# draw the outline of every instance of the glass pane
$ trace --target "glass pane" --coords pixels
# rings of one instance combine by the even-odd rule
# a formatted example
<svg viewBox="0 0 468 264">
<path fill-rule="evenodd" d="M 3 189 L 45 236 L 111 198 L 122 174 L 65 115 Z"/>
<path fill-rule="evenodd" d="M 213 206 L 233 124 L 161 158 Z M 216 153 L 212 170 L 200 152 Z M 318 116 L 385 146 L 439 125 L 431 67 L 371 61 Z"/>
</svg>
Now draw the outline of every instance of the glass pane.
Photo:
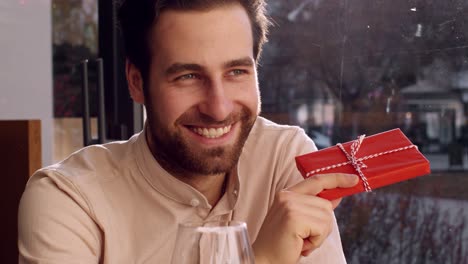
<svg viewBox="0 0 468 264">
<path fill-rule="evenodd" d="M 52 0 L 53 30 L 53 67 L 54 89 L 54 162 L 57 162 L 83 146 L 82 111 L 82 91 L 81 62 L 86 59 L 92 59 L 97 57 L 98 47 L 98 24 L 97 1 L 91 0 Z M 90 109 L 92 117 L 96 115 L 97 102 L 96 87 L 97 79 L 95 65 L 90 63 L 89 75 L 90 101 Z M 96 135 L 96 121 L 93 117 L 92 126 L 92 134 Z"/>
<path fill-rule="evenodd" d="M 465 188 L 468 184 L 468 126 L 467 122 L 468 100 L 468 0 L 451 1 L 365 0 L 270 0 L 269 12 L 275 23 L 261 61 L 260 78 L 264 116 L 278 122 L 299 125 L 313 138 L 320 149 L 353 139 L 362 134 L 370 135 L 399 127 L 431 162 L 432 174 L 376 190 L 369 194 L 360 194 L 345 198 L 336 212 L 348 263 L 468 263 L 468 210 L 464 209 L 468 204 Z"/>
</svg>

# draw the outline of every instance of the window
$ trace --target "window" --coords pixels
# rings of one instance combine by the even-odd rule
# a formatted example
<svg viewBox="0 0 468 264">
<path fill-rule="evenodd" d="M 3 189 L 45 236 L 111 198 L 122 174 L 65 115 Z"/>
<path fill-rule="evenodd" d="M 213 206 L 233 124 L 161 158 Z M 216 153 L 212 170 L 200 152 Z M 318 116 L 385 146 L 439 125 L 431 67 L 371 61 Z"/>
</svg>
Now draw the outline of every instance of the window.
<svg viewBox="0 0 468 264">
<path fill-rule="evenodd" d="M 54 147 L 53 162 L 58 162 L 83 146 L 82 109 L 82 85 L 81 62 L 87 59 L 91 60 L 97 58 L 98 54 L 98 7 L 96 1 L 88 0 L 84 0 L 62 1 L 56 0 L 52 2 L 53 48 L 53 83 L 54 88 L 53 92 L 54 100 Z M 96 84 L 97 78 L 95 69 L 90 69 L 90 107 L 92 116 L 96 116 L 97 101 Z M 92 126 L 95 134 L 97 134 L 97 126 L 95 121 Z M 96 65 L 90 64 L 91 67 Z"/>
<path fill-rule="evenodd" d="M 349 263 L 468 263 L 468 218 L 466 186 L 468 186 L 468 125 L 467 121 L 468 101 L 468 1 L 402 0 L 269 0 L 269 12 L 276 25 L 271 29 L 270 40 L 264 51 L 259 72 L 264 116 L 280 123 L 300 125 L 321 148 L 352 140 L 362 134 L 370 135 L 394 128 L 400 128 L 431 162 L 432 174 L 376 190 L 372 193 L 355 195 L 345 198 L 336 212 L 342 235 L 344 249 Z"/>
<path fill-rule="evenodd" d="M 55 0 L 53 4 L 53 29 L 54 104 L 54 162 L 58 162 L 85 145 L 127 139 L 135 133 L 141 131 L 143 124 L 143 118 L 142 107 L 133 102 L 128 93 L 124 68 L 123 45 L 119 30 L 117 30 L 117 9 L 120 1 L 114 0 L 110 1 L 78 0 L 67 1 Z M 84 60 L 87 60 L 87 78 L 89 93 L 89 112 L 91 119 L 91 136 L 84 139 L 82 130 L 87 130 L 87 126 L 83 129 L 84 118 L 82 89 L 84 78 L 82 73 Z M 103 100 L 99 100 L 99 83 L 103 89 Z M 100 106 L 105 110 L 99 113 Z"/>
</svg>

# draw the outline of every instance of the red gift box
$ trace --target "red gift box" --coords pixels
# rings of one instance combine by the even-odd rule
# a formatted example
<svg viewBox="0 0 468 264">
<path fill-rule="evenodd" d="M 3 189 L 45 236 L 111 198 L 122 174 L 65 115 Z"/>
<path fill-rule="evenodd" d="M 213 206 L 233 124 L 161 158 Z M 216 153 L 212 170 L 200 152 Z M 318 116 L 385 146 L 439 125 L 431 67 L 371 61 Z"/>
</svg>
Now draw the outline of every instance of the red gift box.
<svg viewBox="0 0 468 264">
<path fill-rule="evenodd" d="M 337 173 L 341 173 L 356 174 L 360 176 L 360 181 L 356 186 L 349 188 L 338 188 L 321 191 L 318 196 L 331 200 L 357 193 L 368 191 L 405 180 L 430 173 L 430 166 L 429 162 L 402 132 L 399 128 L 387 131 L 367 137 L 362 136 L 355 140 L 296 157 L 296 165 L 304 178 L 311 177 L 316 174 Z"/>
</svg>

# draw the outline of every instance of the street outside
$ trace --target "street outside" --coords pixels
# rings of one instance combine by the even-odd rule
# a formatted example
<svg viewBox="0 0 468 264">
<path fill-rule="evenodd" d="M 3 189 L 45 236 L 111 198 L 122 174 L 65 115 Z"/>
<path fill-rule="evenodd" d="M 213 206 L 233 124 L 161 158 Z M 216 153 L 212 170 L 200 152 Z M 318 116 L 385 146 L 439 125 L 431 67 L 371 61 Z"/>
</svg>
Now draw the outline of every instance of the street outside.
<svg viewBox="0 0 468 264">
<path fill-rule="evenodd" d="M 448 154 L 424 154 L 424 155 L 429 161 L 431 166 L 431 170 L 434 171 L 439 171 L 462 170 L 467 171 L 467 177 L 468 175 L 468 154 L 465 150 L 465 152 L 463 156 L 463 165 L 459 166 L 451 166 L 450 167 Z"/>
</svg>

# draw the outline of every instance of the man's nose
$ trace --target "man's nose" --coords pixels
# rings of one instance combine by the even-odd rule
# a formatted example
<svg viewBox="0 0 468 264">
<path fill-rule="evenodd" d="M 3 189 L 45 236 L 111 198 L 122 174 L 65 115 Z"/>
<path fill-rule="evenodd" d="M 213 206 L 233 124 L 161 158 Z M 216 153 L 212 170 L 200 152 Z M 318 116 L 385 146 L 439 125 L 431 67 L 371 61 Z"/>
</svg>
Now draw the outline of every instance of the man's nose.
<svg viewBox="0 0 468 264">
<path fill-rule="evenodd" d="M 199 106 L 199 111 L 204 114 L 209 116 L 217 121 L 222 121 L 226 119 L 230 115 L 233 110 L 233 102 L 226 90 L 226 88 L 222 81 L 223 80 L 210 80 L 206 85 L 206 90 L 205 97 L 203 101 Z"/>
</svg>

